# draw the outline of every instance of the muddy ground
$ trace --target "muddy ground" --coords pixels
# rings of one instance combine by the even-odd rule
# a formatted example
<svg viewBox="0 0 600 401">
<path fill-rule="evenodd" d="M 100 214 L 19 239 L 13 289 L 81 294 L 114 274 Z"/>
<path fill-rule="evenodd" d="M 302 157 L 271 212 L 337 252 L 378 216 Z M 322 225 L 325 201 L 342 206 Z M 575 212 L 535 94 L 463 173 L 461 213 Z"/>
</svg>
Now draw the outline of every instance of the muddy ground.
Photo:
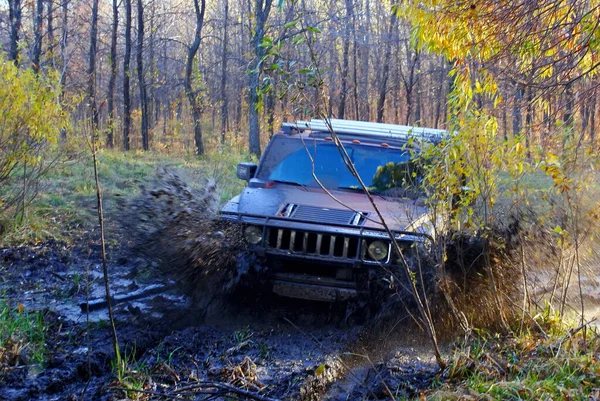
<svg viewBox="0 0 600 401">
<path fill-rule="evenodd" d="M 422 332 L 415 330 L 405 317 L 376 328 L 347 321 L 343 307 L 302 301 L 291 301 L 268 294 L 237 302 L 233 297 L 215 302 L 206 310 L 193 303 L 164 278 L 152 276 L 153 262 L 132 252 L 125 247 L 109 246 L 108 253 L 113 295 L 118 296 L 150 289 L 151 296 L 119 303 L 115 307 L 116 325 L 122 354 L 131 367 L 120 382 L 116 381 L 111 339 L 105 307 L 85 314 L 79 304 L 104 296 L 99 247 L 89 238 L 83 238 L 73 245 L 57 242 L 47 242 L 32 246 L 0 249 L 0 294 L 15 305 L 22 303 L 26 310 L 45 310 L 47 353 L 43 367 L 27 363 L 27 350 L 22 350 L 22 361 L 16 366 L 5 366 L 0 381 L 0 400 L 108 400 L 125 398 L 125 393 L 119 389 L 127 385 L 140 391 L 126 394 L 141 399 L 162 399 L 159 394 L 171 396 L 193 394 L 201 399 L 219 396 L 219 387 L 190 388 L 199 383 L 220 383 L 234 386 L 250 393 L 229 393 L 239 399 L 253 399 L 254 395 L 287 400 L 339 400 L 390 399 L 391 394 L 416 396 L 436 378 L 437 368 L 430 349 Z"/>
</svg>

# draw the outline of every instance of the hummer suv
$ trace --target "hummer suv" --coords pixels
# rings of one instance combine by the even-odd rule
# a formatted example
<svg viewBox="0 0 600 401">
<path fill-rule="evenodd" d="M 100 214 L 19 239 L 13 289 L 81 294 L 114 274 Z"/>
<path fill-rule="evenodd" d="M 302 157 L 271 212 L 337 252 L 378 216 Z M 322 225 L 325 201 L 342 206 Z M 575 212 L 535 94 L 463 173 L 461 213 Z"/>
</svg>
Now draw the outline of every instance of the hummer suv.
<svg viewBox="0 0 600 401">
<path fill-rule="evenodd" d="M 242 192 L 227 203 L 221 211 L 221 219 L 240 223 L 249 248 L 268 268 L 272 290 L 282 296 L 331 302 L 348 300 L 362 293 L 369 293 L 375 270 L 396 265 L 399 257 L 394 251 L 390 239 L 373 207 L 374 202 L 402 248 L 408 249 L 431 239 L 427 210 L 419 190 L 420 175 L 412 160 L 419 150 L 417 143 L 441 141 L 446 131 L 425 128 L 334 119 L 314 120 L 283 124 L 281 129 L 269 142 L 258 164 L 240 163 L 237 167 L 237 177 L 249 182 Z M 347 163 L 352 163 L 370 194 L 370 200 L 357 179 L 351 172 Z M 343 151 L 350 159 L 342 157 Z"/>
</svg>

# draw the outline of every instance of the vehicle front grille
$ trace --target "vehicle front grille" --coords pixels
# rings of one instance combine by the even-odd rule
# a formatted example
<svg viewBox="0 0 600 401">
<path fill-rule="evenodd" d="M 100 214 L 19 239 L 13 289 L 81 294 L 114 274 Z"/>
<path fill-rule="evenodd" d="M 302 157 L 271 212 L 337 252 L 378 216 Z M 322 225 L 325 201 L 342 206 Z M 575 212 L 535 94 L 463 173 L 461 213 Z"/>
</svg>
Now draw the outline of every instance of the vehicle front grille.
<svg viewBox="0 0 600 401">
<path fill-rule="evenodd" d="M 356 236 L 348 236 L 323 234 L 307 231 L 302 231 L 278 228 L 268 228 L 267 241 L 267 247 L 274 250 L 289 253 L 296 253 L 304 255 L 315 256 L 330 257 L 351 260 L 355 260 L 359 259 L 360 239 Z"/>
</svg>

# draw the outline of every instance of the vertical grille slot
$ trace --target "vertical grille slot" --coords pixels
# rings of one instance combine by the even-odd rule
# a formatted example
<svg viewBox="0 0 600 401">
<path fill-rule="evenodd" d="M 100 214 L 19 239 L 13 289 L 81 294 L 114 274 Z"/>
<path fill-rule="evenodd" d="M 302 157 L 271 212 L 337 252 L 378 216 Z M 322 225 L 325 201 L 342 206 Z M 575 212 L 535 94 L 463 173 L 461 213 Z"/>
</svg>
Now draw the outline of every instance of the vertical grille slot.
<svg viewBox="0 0 600 401">
<path fill-rule="evenodd" d="M 348 247 L 347 252 L 347 258 L 354 259 L 358 258 L 358 253 L 360 248 L 359 243 L 360 241 L 358 237 L 349 237 Z"/>
<path fill-rule="evenodd" d="M 292 247 L 290 247 L 291 237 L 291 231 L 289 230 L 284 230 L 281 229 L 278 231 L 282 232 L 281 237 L 281 243 L 279 248 L 277 249 L 284 250 L 288 250 Z"/>
<path fill-rule="evenodd" d="M 333 256 L 338 257 L 343 257 L 344 255 L 344 245 L 348 238 L 341 237 L 337 237 L 333 248 Z"/>
<path fill-rule="evenodd" d="M 320 248 L 318 246 L 319 251 L 319 255 L 329 255 L 329 252 L 331 244 L 331 235 L 322 235 L 321 238 L 322 239 Z"/>
<path fill-rule="evenodd" d="M 308 233 L 307 241 L 307 245 L 306 252 L 309 254 L 316 254 L 317 252 L 318 235 L 315 233 Z"/>
</svg>

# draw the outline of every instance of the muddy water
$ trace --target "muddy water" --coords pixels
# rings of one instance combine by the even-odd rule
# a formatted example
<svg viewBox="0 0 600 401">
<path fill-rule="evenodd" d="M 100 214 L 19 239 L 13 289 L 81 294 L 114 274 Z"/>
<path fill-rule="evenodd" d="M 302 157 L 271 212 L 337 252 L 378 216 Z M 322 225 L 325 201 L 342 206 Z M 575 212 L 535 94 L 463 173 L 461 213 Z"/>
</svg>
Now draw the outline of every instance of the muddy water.
<svg viewBox="0 0 600 401">
<path fill-rule="evenodd" d="M 269 295 L 246 297 L 241 303 L 230 299 L 221 299 L 210 304 L 208 309 L 179 294 L 169 282 L 161 282 L 167 291 L 115 305 L 115 315 L 121 349 L 146 390 L 159 393 L 198 379 L 224 382 L 279 399 L 320 400 L 389 398 L 388 392 L 418 394 L 418 387 L 426 384 L 435 371 L 427 345 L 420 343 L 421 333 L 412 332 L 373 330 L 345 321 L 344 308 L 334 305 L 289 300 Z M 26 351 L 19 366 L 6 366 L 0 378 L 0 400 L 118 399 L 124 395 L 117 391 L 111 363 L 113 356 L 105 308 L 84 314 L 79 305 L 88 299 L 102 298 L 104 293 L 98 249 L 86 244 L 72 247 L 53 242 L 32 247 L 0 249 L 0 294 L 14 305 L 21 302 L 28 311 L 45 310 L 47 352 L 44 366 L 28 365 Z M 109 263 L 113 296 L 118 297 L 156 285 L 156 278 L 150 274 L 152 262 L 116 248 L 109 251 L 114 256 Z M 404 328 L 406 321 L 400 320 L 391 325 Z"/>
</svg>

